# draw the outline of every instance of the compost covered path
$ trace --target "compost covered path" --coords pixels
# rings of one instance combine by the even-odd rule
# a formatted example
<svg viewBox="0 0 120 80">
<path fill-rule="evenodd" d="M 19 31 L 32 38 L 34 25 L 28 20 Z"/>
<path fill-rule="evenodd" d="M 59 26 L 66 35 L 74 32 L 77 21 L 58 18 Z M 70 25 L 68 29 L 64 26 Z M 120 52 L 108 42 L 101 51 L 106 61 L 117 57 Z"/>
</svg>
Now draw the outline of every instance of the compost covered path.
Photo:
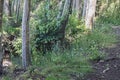
<svg viewBox="0 0 120 80">
<path fill-rule="evenodd" d="M 101 60 L 97 62 L 92 62 L 93 66 L 94 72 L 88 74 L 83 80 L 120 80 L 120 26 L 113 26 L 113 31 L 114 31 L 117 36 L 118 34 L 118 42 L 114 45 L 111 46 L 107 48 L 105 48 L 101 51 L 104 51 L 107 55 L 104 60 Z"/>
</svg>

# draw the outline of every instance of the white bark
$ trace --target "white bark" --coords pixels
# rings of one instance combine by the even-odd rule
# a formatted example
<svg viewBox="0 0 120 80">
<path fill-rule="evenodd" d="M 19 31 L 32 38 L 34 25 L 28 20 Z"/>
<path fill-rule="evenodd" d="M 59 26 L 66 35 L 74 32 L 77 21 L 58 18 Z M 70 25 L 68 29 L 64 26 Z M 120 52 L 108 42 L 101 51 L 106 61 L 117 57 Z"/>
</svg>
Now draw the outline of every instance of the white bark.
<svg viewBox="0 0 120 80">
<path fill-rule="evenodd" d="M 76 0 L 73 0 L 72 7 L 72 12 L 75 12 L 76 2 Z"/>
<path fill-rule="evenodd" d="M 7 16 L 10 16 L 10 0 L 4 0 L 4 11 Z"/>
<path fill-rule="evenodd" d="M 29 60 L 30 56 L 29 58 L 30 53 L 29 48 L 29 10 L 30 12 L 29 5 L 29 0 L 24 0 L 24 7 L 23 12 L 22 25 L 22 64 L 25 69 L 26 69 L 29 64 Z"/>
<path fill-rule="evenodd" d="M 83 20 L 85 17 L 86 13 L 87 1 L 89 0 L 84 0 L 83 12 L 82 14 Z"/>
<path fill-rule="evenodd" d="M 94 16 L 95 16 L 96 4 L 96 0 L 88 0 L 87 5 L 86 12 L 85 21 L 85 25 L 87 29 L 92 29 Z"/>
<path fill-rule="evenodd" d="M 78 11 L 79 13 L 80 7 L 80 0 L 76 0 L 76 11 Z"/>
<path fill-rule="evenodd" d="M 79 20 L 80 17 L 82 5 L 82 0 L 76 0 L 76 7 L 77 17 Z"/>
</svg>

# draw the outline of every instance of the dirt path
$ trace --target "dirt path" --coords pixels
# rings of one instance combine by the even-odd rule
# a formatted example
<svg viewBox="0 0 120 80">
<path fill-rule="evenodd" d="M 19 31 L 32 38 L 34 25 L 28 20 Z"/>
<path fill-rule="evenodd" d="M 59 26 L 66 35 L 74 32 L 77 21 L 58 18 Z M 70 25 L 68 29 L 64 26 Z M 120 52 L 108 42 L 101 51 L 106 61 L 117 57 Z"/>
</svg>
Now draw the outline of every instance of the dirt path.
<svg viewBox="0 0 120 80">
<path fill-rule="evenodd" d="M 120 80 L 120 26 L 113 26 L 113 29 L 116 35 L 118 35 L 118 38 L 119 42 L 115 44 L 116 45 L 109 47 L 111 48 L 106 48 L 102 50 L 106 53 L 107 53 L 108 56 L 105 57 L 105 60 L 101 60 L 98 62 L 94 62 L 92 63 L 93 65 L 94 72 L 87 75 L 87 77 L 83 80 Z"/>
</svg>

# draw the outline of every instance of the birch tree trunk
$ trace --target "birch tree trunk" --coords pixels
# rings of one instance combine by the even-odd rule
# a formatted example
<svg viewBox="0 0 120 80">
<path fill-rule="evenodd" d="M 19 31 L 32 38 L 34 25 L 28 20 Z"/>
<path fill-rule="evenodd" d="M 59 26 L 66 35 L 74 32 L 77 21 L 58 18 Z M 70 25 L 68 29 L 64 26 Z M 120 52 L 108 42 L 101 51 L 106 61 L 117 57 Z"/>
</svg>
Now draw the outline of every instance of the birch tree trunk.
<svg viewBox="0 0 120 80">
<path fill-rule="evenodd" d="M 1 64 L 3 52 L 2 49 L 2 21 L 3 9 L 3 0 L 0 0 L 0 66 Z"/>
<path fill-rule="evenodd" d="M 4 0 L 4 10 L 5 14 L 9 17 L 11 16 L 11 5 L 10 0 Z"/>
<path fill-rule="evenodd" d="M 96 4 L 96 0 L 88 0 L 87 3 L 86 14 L 85 19 L 85 23 L 86 29 L 92 29 L 94 16 L 95 16 Z"/>
<path fill-rule="evenodd" d="M 30 64 L 30 54 L 29 41 L 30 43 L 29 38 L 29 23 L 30 9 L 30 0 L 24 0 L 24 5 L 23 12 L 22 25 L 22 64 L 24 69 L 26 69 Z"/>
<path fill-rule="evenodd" d="M 85 19 L 86 12 L 87 2 L 89 0 L 84 0 L 84 3 L 82 15 L 83 19 Z"/>
</svg>

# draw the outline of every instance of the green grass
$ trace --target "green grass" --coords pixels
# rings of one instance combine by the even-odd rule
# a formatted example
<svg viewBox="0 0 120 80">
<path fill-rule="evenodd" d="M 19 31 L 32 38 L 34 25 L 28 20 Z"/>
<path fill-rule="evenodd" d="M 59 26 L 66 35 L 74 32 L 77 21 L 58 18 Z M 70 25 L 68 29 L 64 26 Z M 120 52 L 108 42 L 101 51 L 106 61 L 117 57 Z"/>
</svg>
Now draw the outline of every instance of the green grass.
<svg viewBox="0 0 120 80">
<path fill-rule="evenodd" d="M 62 53 L 56 52 L 48 53 L 47 55 L 39 57 L 39 62 L 37 61 L 39 63 L 34 63 L 40 66 L 42 68 L 41 75 L 45 75 L 47 79 L 45 80 L 52 80 L 52 79 L 54 80 L 53 78 L 55 78 L 55 80 L 64 80 L 68 80 L 73 77 L 71 77 L 72 73 L 74 76 L 75 74 L 81 76 L 83 76 L 86 72 L 90 72 L 91 70 L 90 64 L 88 62 L 85 56 L 84 58 L 81 53 L 80 55 L 80 52 L 76 51 L 76 52 L 65 51 Z"/>
<path fill-rule="evenodd" d="M 34 78 L 38 79 L 38 80 L 44 76 L 45 78 L 45 80 L 69 80 L 74 78 L 75 79 L 81 79 L 88 73 L 94 71 L 92 70 L 92 66 L 89 62 L 89 60 L 96 61 L 100 59 L 104 58 L 105 54 L 106 53 L 101 52 L 100 49 L 108 46 L 113 44 L 113 43 L 117 42 L 116 37 L 116 36 L 113 32 L 111 26 L 106 24 L 101 24 L 103 25 L 97 25 L 92 32 L 88 33 L 82 32 L 83 33 L 79 33 L 78 32 L 77 37 L 74 37 L 72 42 L 71 43 L 70 49 L 66 49 L 61 51 L 62 50 L 55 50 L 51 52 L 47 52 L 44 56 L 39 52 L 37 52 L 34 48 L 32 56 L 32 67 L 29 68 L 28 71 L 21 75 L 17 77 L 18 79 L 16 80 L 22 79 L 31 80 Z M 78 35 L 79 35 L 81 36 L 78 37 Z"/>
<path fill-rule="evenodd" d="M 9 78 L 11 77 L 7 76 L 4 76 L 4 78 L 3 76 L 1 80 L 13 80 Z"/>
<path fill-rule="evenodd" d="M 41 69 L 41 70 L 40 74 L 45 76 L 46 78 L 46 80 L 69 80 L 73 78 L 74 77 L 70 75 L 74 75 L 76 78 L 80 79 L 87 73 L 92 71 L 92 69 L 90 63 L 89 64 L 88 60 L 98 60 L 105 57 L 105 53 L 103 53 L 98 49 L 106 47 L 116 42 L 117 42 L 115 34 L 112 32 L 112 28 L 108 25 L 105 24 L 101 26 L 101 24 L 99 28 L 97 24 L 97 27 L 90 33 L 86 34 L 84 33 L 80 34 L 81 36 L 74 39 L 74 41 L 70 44 L 72 44 L 71 48 L 69 50 L 48 52 L 46 55 L 43 56 L 37 55 L 40 54 L 35 51 L 33 53 L 34 58 L 33 61 L 33 65 L 36 65 L 40 67 Z"/>
<path fill-rule="evenodd" d="M 87 34 L 83 34 L 81 37 L 77 38 L 75 42 L 74 43 L 75 47 L 80 50 L 80 52 L 87 55 L 87 57 L 88 55 L 90 59 L 96 60 L 96 59 L 101 57 L 101 59 L 104 55 L 105 54 L 100 54 L 102 53 L 98 50 L 100 49 L 111 45 L 116 42 L 117 42 L 116 37 L 116 35 L 114 34 L 110 25 L 105 24 L 101 26 L 100 25 L 96 27 L 95 28 L 92 32 Z"/>
</svg>

